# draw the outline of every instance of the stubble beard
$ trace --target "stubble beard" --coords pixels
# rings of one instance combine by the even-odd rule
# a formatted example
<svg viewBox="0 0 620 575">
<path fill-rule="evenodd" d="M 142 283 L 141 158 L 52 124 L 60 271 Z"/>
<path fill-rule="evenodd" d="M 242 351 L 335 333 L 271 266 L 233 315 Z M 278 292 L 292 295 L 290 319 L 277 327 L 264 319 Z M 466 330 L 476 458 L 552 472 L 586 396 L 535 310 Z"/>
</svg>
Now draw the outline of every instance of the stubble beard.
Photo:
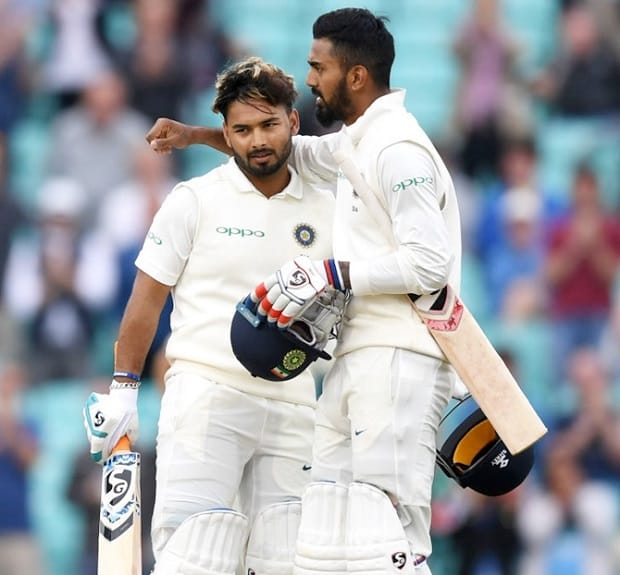
<svg viewBox="0 0 620 575">
<path fill-rule="evenodd" d="M 258 178 L 271 176 L 279 171 L 287 162 L 292 149 L 292 140 L 289 140 L 281 154 L 277 154 L 275 150 L 271 150 L 275 160 L 273 163 L 266 163 L 255 165 L 251 163 L 252 158 L 249 154 L 245 160 L 240 154 L 233 150 L 233 155 L 238 167 L 244 172 L 250 175 Z"/>
</svg>

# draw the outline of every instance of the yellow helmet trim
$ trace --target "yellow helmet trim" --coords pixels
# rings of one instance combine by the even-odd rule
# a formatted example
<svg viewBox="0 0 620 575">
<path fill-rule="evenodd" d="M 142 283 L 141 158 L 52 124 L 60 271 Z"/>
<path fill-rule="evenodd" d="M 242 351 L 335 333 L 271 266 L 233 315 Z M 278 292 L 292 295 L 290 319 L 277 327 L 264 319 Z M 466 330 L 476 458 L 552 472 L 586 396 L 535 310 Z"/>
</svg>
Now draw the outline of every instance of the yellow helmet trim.
<svg viewBox="0 0 620 575">
<path fill-rule="evenodd" d="M 467 467 L 471 466 L 477 456 L 483 451 L 485 447 L 497 440 L 498 436 L 489 421 L 485 419 L 471 428 L 462 438 L 457 445 L 454 452 L 453 460 L 455 464 L 461 465 Z"/>
</svg>

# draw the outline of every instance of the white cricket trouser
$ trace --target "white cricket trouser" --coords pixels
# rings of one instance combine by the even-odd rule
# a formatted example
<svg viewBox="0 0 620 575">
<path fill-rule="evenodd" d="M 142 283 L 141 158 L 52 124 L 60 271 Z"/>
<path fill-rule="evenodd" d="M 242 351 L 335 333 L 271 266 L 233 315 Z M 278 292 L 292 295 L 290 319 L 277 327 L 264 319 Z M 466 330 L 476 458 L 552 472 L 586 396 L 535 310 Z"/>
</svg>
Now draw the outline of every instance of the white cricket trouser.
<svg viewBox="0 0 620 575">
<path fill-rule="evenodd" d="M 333 481 L 347 485 L 352 481 L 369 483 L 388 493 L 399 502 L 401 519 L 414 553 L 426 556 L 430 555 L 430 513 L 431 491 L 435 468 L 437 428 L 454 386 L 454 372 L 448 364 L 437 359 L 405 350 L 385 347 L 360 349 L 337 358 L 323 383 L 323 392 L 317 404 L 312 476 L 315 481 Z"/>
<path fill-rule="evenodd" d="M 302 492 L 310 477 L 314 411 L 311 407 L 250 395 L 193 374 L 177 374 L 168 380 L 162 400 L 157 441 L 156 499 L 152 523 L 153 548 L 156 557 L 174 530 L 189 516 L 213 508 L 232 508 L 238 496 L 240 510 L 252 522 L 257 512 L 268 505 L 301 497 Z"/>
</svg>

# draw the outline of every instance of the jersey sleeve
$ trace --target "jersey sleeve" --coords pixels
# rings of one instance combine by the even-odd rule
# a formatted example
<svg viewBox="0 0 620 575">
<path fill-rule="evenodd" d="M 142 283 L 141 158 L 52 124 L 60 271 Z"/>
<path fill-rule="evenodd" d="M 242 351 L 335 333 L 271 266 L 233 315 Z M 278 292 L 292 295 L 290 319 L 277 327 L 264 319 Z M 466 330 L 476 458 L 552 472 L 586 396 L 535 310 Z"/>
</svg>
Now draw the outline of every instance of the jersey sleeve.
<svg viewBox="0 0 620 575">
<path fill-rule="evenodd" d="M 198 199 L 194 191 L 182 182 L 174 188 L 164 201 L 156 214 L 148 231 L 142 247 L 136 259 L 136 266 L 145 273 L 157 281 L 165 285 L 174 286 L 182 272 L 191 251 L 198 223 L 199 212 Z"/>
<path fill-rule="evenodd" d="M 293 136 L 293 149 L 289 158 L 289 162 L 302 178 L 312 183 L 335 183 L 337 177 L 338 167 L 332 155 L 332 151 L 337 147 L 340 136 L 339 132 L 322 136 Z"/>
<path fill-rule="evenodd" d="M 351 262 L 350 267 L 352 290 L 354 294 L 363 295 L 367 294 L 430 293 L 446 285 L 454 257 L 451 249 L 448 230 L 441 212 L 443 197 L 437 180 L 438 174 L 431 156 L 426 150 L 412 143 L 402 141 L 383 150 L 378 159 L 378 175 L 380 192 L 384 197 L 392 222 L 392 230 L 398 247 L 386 256 L 362 262 Z"/>
</svg>

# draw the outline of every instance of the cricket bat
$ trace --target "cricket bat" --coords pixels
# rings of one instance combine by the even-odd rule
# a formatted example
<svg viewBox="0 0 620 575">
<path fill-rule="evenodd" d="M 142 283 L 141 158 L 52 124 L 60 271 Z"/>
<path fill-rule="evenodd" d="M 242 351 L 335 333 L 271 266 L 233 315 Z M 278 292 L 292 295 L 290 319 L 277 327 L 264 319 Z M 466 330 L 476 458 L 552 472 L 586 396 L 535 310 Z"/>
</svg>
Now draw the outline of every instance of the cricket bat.
<svg viewBox="0 0 620 575">
<path fill-rule="evenodd" d="M 131 450 L 130 442 L 127 436 L 122 436 L 103 466 L 98 544 L 98 575 L 142 575 L 141 541 L 140 473 L 140 454 Z"/>
<path fill-rule="evenodd" d="M 509 370 L 469 310 L 449 285 L 438 294 L 419 297 L 409 293 L 410 301 L 432 336 L 500 437 L 510 452 L 514 455 L 526 449 L 545 435 L 547 429 Z M 359 197 L 366 205 L 387 237 L 392 238 L 391 223 L 385 210 L 351 159 L 340 151 L 335 151 L 333 155 L 342 172 L 352 185 Z"/>
</svg>

